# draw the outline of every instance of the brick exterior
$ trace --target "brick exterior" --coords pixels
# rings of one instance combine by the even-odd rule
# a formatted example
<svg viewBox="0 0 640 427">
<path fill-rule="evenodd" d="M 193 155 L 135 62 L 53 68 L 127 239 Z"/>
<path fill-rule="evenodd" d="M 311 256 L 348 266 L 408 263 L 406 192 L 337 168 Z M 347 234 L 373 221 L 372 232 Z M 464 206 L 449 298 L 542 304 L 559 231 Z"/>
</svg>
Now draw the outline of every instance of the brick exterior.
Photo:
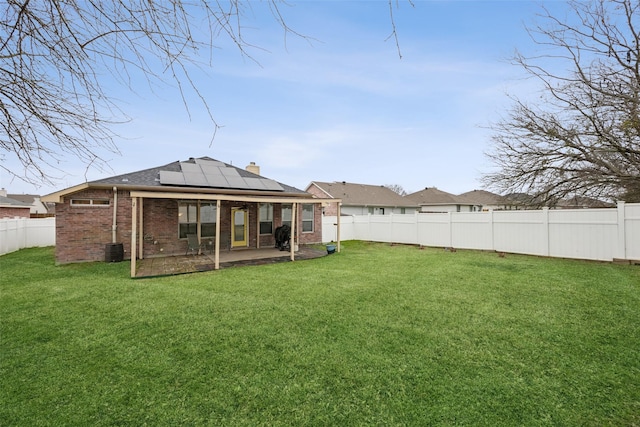
<svg viewBox="0 0 640 427">
<path fill-rule="evenodd" d="M 30 218 L 30 209 L 28 208 L 4 207 L 0 207 L 0 218 Z"/>
<path fill-rule="evenodd" d="M 310 185 L 307 192 L 318 198 L 322 198 L 326 199 L 330 196 L 315 185 Z M 337 216 L 337 203 L 326 203 L 322 211 L 324 215 L 331 216 Z"/>
<path fill-rule="evenodd" d="M 56 263 L 65 263 L 87 261 L 100 261 L 105 259 L 105 246 L 112 241 L 113 201 L 113 191 L 105 190 L 86 190 L 64 198 L 63 203 L 56 203 Z M 128 191 L 118 191 L 117 212 L 117 223 L 116 242 L 123 243 L 126 258 L 130 258 L 131 224 L 131 202 Z M 86 205 L 72 206 L 71 199 L 82 199 L 89 200 L 94 199 L 109 200 L 109 205 L 85 206 Z"/>
<path fill-rule="evenodd" d="M 105 248 L 112 240 L 113 204 L 114 204 L 113 191 L 105 190 L 85 190 L 66 197 L 62 203 L 56 204 L 56 262 L 61 264 L 74 262 L 93 261 L 105 261 Z M 187 250 L 187 240 L 179 238 L 178 205 L 179 201 L 172 199 L 149 199 L 142 202 L 144 257 L 152 257 L 184 254 Z M 231 208 L 245 206 L 248 210 L 248 248 L 256 248 L 259 237 L 261 247 L 275 246 L 274 235 L 258 235 L 258 203 L 221 202 L 220 218 L 221 250 L 228 250 L 231 237 Z M 131 249 L 131 199 L 128 191 L 118 191 L 116 242 L 124 244 L 124 259 L 130 259 Z M 322 205 L 315 203 L 313 232 L 301 232 L 302 216 L 302 206 L 298 204 L 297 221 L 297 242 L 301 244 L 322 243 Z M 71 199 L 89 199 L 109 200 L 109 205 L 71 205 Z M 282 224 L 281 204 L 274 204 L 274 229 Z M 215 239 L 203 238 L 203 243 L 207 244 Z"/>
</svg>

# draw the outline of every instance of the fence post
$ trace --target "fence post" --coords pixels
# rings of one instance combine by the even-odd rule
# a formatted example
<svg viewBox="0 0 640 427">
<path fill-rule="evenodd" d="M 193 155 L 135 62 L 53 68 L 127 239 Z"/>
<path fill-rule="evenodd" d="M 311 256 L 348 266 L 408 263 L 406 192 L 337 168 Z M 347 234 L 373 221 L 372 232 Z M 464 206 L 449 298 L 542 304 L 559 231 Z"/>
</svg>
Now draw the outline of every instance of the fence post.
<svg viewBox="0 0 640 427">
<path fill-rule="evenodd" d="M 489 212 L 490 230 L 490 249 L 495 251 L 496 250 L 495 245 L 494 224 L 494 210 L 490 208 Z"/>
<path fill-rule="evenodd" d="M 452 212 L 448 211 L 450 212 L 447 212 L 448 223 L 449 233 L 449 242 L 448 247 L 453 247 L 453 229 Z"/>
<path fill-rule="evenodd" d="M 550 249 L 549 245 L 550 237 L 549 214 L 549 207 L 543 207 L 542 209 L 543 239 L 544 237 L 543 244 L 543 256 L 550 256 Z"/>
<path fill-rule="evenodd" d="M 616 258 L 621 259 L 626 259 L 626 231 L 625 227 L 626 223 L 625 210 L 625 201 L 617 201 L 617 226 L 618 234 L 617 239 Z"/>
</svg>

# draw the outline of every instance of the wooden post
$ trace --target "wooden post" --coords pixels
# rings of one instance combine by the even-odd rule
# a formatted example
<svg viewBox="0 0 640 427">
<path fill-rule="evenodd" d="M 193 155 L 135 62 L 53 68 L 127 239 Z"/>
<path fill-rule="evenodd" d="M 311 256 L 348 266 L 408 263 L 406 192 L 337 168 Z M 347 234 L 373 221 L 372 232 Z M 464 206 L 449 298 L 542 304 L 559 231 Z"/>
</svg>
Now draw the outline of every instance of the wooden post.
<svg viewBox="0 0 640 427">
<path fill-rule="evenodd" d="M 341 241 L 340 230 L 341 204 L 340 202 L 337 202 L 337 231 L 336 235 L 337 245 L 337 252 L 340 252 L 341 245 L 340 242 Z"/>
<path fill-rule="evenodd" d="M 198 246 L 198 255 L 201 255 L 201 201 L 197 199 L 196 206 L 196 231 Z"/>
<path fill-rule="evenodd" d="M 260 249 L 260 207 L 261 203 L 257 201 L 256 205 L 257 205 L 256 226 L 256 249 Z M 273 223 L 273 216 L 272 218 L 272 225 Z"/>
<path fill-rule="evenodd" d="M 138 258 L 143 260 L 144 256 L 143 243 L 144 239 L 143 214 L 144 204 L 144 200 L 142 197 L 139 201 L 139 233 L 138 240 L 139 244 L 138 246 L 139 250 L 138 251 L 139 253 Z"/>
<path fill-rule="evenodd" d="M 131 277 L 134 278 L 136 274 L 136 248 L 137 240 L 136 242 L 137 224 L 137 204 L 138 198 L 132 198 L 132 206 L 131 229 Z"/>
<path fill-rule="evenodd" d="M 216 205 L 216 215 L 215 238 L 215 246 L 214 265 L 214 269 L 217 270 L 219 269 L 219 262 L 220 240 L 220 219 L 221 201 L 222 200 L 218 199 Z"/>
<path fill-rule="evenodd" d="M 290 257 L 291 261 L 295 261 L 295 254 L 294 256 L 295 249 L 295 245 L 296 239 L 295 241 L 296 225 L 296 221 L 297 203 L 292 203 L 292 218 L 291 223 L 290 248 Z"/>
</svg>

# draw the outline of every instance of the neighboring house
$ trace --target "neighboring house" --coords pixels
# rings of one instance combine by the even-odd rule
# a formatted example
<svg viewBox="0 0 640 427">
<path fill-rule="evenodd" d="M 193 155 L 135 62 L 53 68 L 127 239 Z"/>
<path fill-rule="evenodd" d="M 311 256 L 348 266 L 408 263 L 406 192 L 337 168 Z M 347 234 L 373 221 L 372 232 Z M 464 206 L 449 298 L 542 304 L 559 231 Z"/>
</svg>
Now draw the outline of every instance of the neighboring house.
<svg viewBox="0 0 640 427">
<path fill-rule="evenodd" d="M 479 210 L 483 211 L 498 210 L 516 210 L 519 204 L 508 198 L 485 190 L 473 190 L 457 196 L 458 200 L 462 200 L 472 204 L 474 206 Z"/>
<path fill-rule="evenodd" d="M 49 208 L 41 201 L 41 197 L 39 195 L 21 194 L 8 194 L 7 197 L 17 200 L 30 205 L 31 207 L 30 212 L 32 217 L 39 217 L 50 216 Z"/>
<path fill-rule="evenodd" d="M 89 182 L 47 195 L 42 200 L 56 203 L 56 263 L 104 260 L 108 245 L 122 242 L 124 258 L 132 259 L 132 272 L 135 271 L 135 259 L 170 255 L 185 254 L 188 247 L 187 234 L 196 234 L 201 242 L 216 252 L 216 269 L 219 250 L 274 247 L 274 229 L 283 224 L 291 225 L 296 244 L 322 243 L 322 200 L 314 199 L 309 193 L 259 175 L 259 167 L 252 163 L 246 170 L 206 157 L 179 161 L 162 166 Z"/>
<path fill-rule="evenodd" d="M 339 199 L 342 201 L 340 209 L 343 215 L 364 215 L 369 214 L 380 215 L 413 213 L 418 210 L 418 205 L 398 194 L 386 187 L 380 186 L 342 182 L 326 182 L 312 181 L 305 190 L 319 198 Z M 337 205 L 335 203 L 324 206 L 324 215 L 337 215 L 336 211 Z"/>
<path fill-rule="evenodd" d="M 0 192 L 0 218 L 30 218 L 30 213 L 31 205 L 15 199 L 7 197 L 6 190 L 2 189 Z"/>
<path fill-rule="evenodd" d="M 552 209 L 576 209 L 599 208 L 606 208 L 615 207 L 615 204 L 588 197 L 580 196 L 576 196 L 564 199 L 559 199 L 549 202 L 543 203 L 536 197 L 523 193 L 513 193 L 506 196 L 509 199 L 521 209 L 538 209 L 542 206 L 547 206 Z"/>
<path fill-rule="evenodd" d="M 459 196 L 439 190 L 434 187 L 426 187 L 425 189 L 405 196 L 407 199 L 420 206 L 420 212 L 430 213 L 431 212 L 473 212 L 482 210 L 482 206 L 474 203 Z"/>
</svg>

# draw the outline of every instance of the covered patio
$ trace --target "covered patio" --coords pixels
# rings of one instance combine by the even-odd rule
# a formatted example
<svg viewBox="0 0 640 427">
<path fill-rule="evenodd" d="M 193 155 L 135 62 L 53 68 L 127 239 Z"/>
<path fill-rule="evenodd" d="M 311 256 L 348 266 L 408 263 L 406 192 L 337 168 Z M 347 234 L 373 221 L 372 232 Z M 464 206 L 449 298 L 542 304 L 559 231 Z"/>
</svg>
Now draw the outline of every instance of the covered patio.
<svg viewBox="0 0 640 427">
<path fill-rule="evenodd" d="M 293 261 L 306 255 L 297 239 L 297 223 L 296 214 L 299 205 L 305 203 L 316 204 L 326 202 L 321 199 L 301 195 L 292 197 L 272 194 L 258 195 L 225 194 L 216 192 L 206 193 L 200 189 L 189 191 L 181 189 L 175 192 L 131 191 L 131 277 L 136 278 L 220 269 L 223 264 L 246 262 L 250 260 L 280 259 Z M 187 256 L 176 256 L 144 257 L 145 229 L 143 205 L 144 199 L 183 200 L 206 201 L 215 202 L 216 206 L 215 233 L 210 251 L 199 251 L 197 256 L 202 260 L 191 259 Z M 231 250 L 224 250 L 221 246 L 221 205 L 224 201 L 244 204 L 275 203 L 289 203 L 292 207 L 290 242 L 288 251 L 280 251 L 271 246 L 267 248 L 261 248 L 258 240 L 256 247 L 247 247 Z M 202 243 L 201 234 L 201 219 L 197 217 L 197 240 Z M 338 217 L 337 252 L 340 252 L 339 217 Z M 341 199 L 331 199 L 330 203 L 336 203 L 339 213 Z"/>
<path fill-rule="evenodd" d="M 215 258 L 213 253 L 202 253 L 198 255 L 186 255 L 155 257 L 138 260 L 134 278 L 144 278 L 182 274 L 215 270 Z M 236 266 L 259 265 L 286 262 L 291 260 L 289 251 L 281 251 L 275 248 L 262 248 L 260 249 L 247 249 L 221 252 L 219 259 L 219 268 L 223 269 Z M 296 252 L 296 260 L 301 260 L 319 258 L 327 255 L 327 251 L 320 247 L 302 245 Z"/>
</svg>

